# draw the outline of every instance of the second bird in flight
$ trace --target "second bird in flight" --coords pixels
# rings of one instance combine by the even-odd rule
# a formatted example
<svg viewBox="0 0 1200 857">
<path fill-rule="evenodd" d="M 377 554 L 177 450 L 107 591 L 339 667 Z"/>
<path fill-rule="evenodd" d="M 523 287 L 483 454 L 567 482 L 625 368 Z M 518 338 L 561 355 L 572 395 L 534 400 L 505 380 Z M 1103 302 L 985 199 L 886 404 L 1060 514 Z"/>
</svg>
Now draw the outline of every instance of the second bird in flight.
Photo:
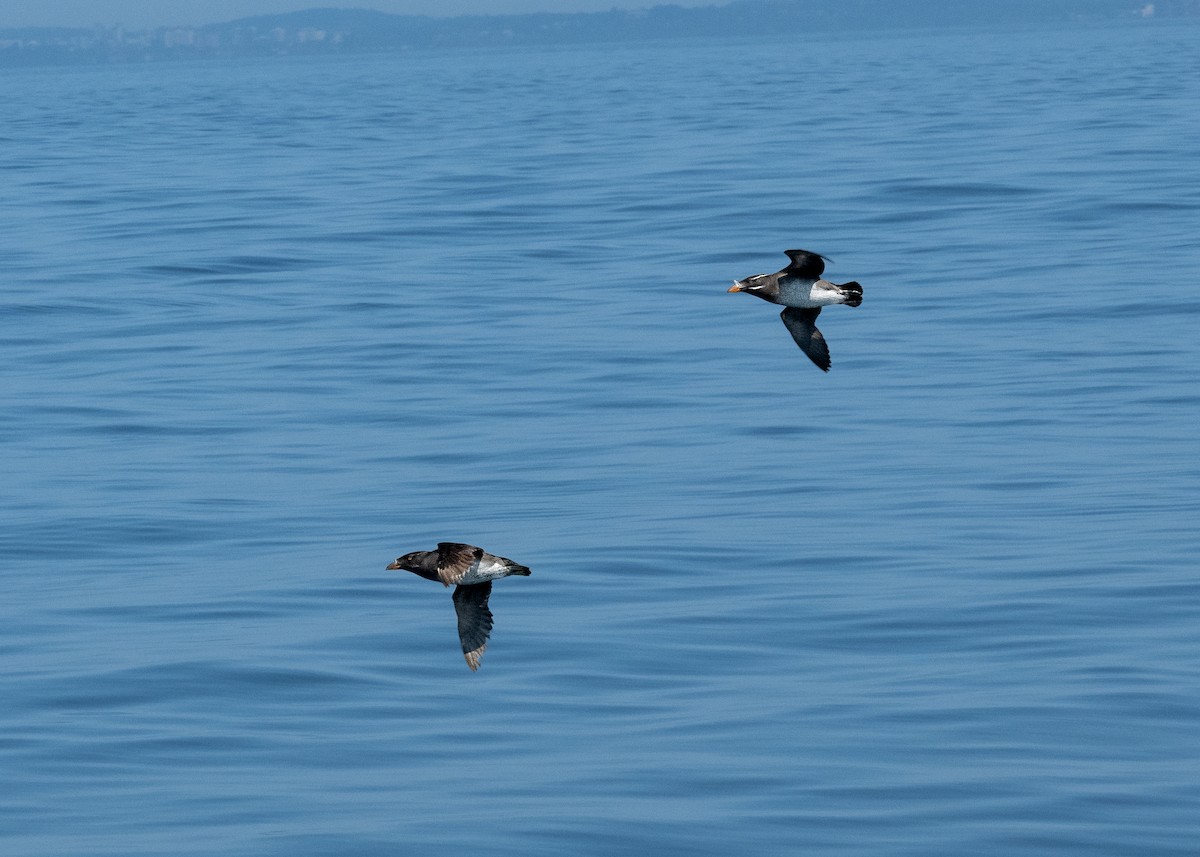
<svg viewBox="0 0 1200 857">
<path fill-rule="evenodd" d="M 445 586 L 456 585 L 453 598 L 457 616 L 458 631 L 465 659 L 471 670 L 477 670 L 493 626 L 492 615 L 487 605 L 493 580 L 511 575 L 530 576 L 530 569 L 511 560 L 488 553 L 481 548 L 466 544 L 442 542 L 435 551 L 417 551 L 403 555 L 387 566 L 387 570 L 407 570 L 429 580 L 440 582 Z"/>
</svg>

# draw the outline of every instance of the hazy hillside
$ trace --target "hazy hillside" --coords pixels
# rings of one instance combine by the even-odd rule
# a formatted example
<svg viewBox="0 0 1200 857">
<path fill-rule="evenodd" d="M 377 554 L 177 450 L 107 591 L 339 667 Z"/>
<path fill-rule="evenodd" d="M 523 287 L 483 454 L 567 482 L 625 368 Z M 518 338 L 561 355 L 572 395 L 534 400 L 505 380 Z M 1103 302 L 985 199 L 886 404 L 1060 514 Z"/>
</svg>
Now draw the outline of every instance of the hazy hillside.
<svg viewBox="0 0 1200 857">
<path fill-rule="evenodd" d="M 1155 19 L 1200 18 L 1200 0 L 1168 0 L 1152 3 L 1123 0 L 938 0 L 903 5 L 890 0 L 739 0 L 725 5 L 695 8 L 661 5 L 639 10 L 614 10 L 596 13 L 503 15 L 444 18 L 394 15 L 363 9 L 316 8 L 284 14 L 252 17 L 214 25 L 133 31 L 117 27 L 0 29 L 0 62 L 7 65 L 58 62 L 110 62 L 256 54 L 349 52 L 480 45 L 589 43 L 620 40 L 765 35 L 799 38 L 810 32 L 981 25 L 1027 26 L 1126 22 L 1133 24 Z"/>
</svg>

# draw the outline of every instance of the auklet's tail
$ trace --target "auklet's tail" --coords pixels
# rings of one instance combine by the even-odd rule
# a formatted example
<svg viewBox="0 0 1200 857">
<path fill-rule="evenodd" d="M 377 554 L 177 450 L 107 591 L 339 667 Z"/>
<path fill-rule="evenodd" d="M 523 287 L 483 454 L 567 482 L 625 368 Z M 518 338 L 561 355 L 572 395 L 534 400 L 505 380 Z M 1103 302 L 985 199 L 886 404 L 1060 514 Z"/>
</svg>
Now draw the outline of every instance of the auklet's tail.
<svg viewBox="0 0 1200 857">
<path fill-rule="evenodd" d="M 862 304 L 863 288 L 856 280 L 836 286 L 844 297 L 843 303 L 851 307 L 856 307 Z"/>
</svg>

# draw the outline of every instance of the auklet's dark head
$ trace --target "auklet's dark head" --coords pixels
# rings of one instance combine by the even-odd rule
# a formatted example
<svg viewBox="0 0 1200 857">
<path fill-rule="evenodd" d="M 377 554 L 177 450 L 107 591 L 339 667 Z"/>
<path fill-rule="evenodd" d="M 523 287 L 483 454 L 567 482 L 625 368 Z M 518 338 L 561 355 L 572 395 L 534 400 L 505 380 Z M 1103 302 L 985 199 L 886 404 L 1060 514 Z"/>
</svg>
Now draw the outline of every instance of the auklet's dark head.
<svg viewBox="0 0 1200 857">
<path fill-rule="evenodd" d="M 779 273 L 775 274 L 760 274 L 747 277 L 741 280 L 735 280 L 732 286 L 728 289 L 728 293 L 745 292 L 773 303 L 779 303 Z"/>
<path fill-rule="evenodd" d="M 438 580 L 436 557 L 436 552 L 425 551 L 409 552 L 398 558 L 386 567 L 386 570 L 405 570 L 416 574 L 426 579 Z M 432 555 L 434 562 L 428 562 Z"/>
</svg>

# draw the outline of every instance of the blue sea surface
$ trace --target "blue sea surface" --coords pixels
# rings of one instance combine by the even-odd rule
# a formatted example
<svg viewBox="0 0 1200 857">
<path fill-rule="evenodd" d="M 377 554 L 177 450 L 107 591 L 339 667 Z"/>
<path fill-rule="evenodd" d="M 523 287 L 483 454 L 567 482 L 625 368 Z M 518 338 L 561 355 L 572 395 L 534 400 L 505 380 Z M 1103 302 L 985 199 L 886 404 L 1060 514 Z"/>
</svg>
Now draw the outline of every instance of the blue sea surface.
<svg viewBox="0 0 1200 857">
<path fill-rule="evenodd" d="M 11 70 L 0 84 L 0 246 L 5 264 L 0 303 L 0 665 L 0 853 L 29 856 L 224 855 L 1195 855 L 1200 844 L 1200 57 L 1197 26 L 1133 21 L 1114 28 L 839 35 L 799 43 L 750 40 Z M 496 583 L 492 643 L 475 675 L 462 662 L 449 592 L 385 564 L 442 540 L 467 541 L 530 566 L 534 575 Z M 863 283 L 865 303 L 821 313 L 834 368 L 825 376 L 798 351 L 770 304 L 725 292 L 732 278 L 780 269 L 793 246 L 829 255 L 828 277 Z"/>
</svg>

